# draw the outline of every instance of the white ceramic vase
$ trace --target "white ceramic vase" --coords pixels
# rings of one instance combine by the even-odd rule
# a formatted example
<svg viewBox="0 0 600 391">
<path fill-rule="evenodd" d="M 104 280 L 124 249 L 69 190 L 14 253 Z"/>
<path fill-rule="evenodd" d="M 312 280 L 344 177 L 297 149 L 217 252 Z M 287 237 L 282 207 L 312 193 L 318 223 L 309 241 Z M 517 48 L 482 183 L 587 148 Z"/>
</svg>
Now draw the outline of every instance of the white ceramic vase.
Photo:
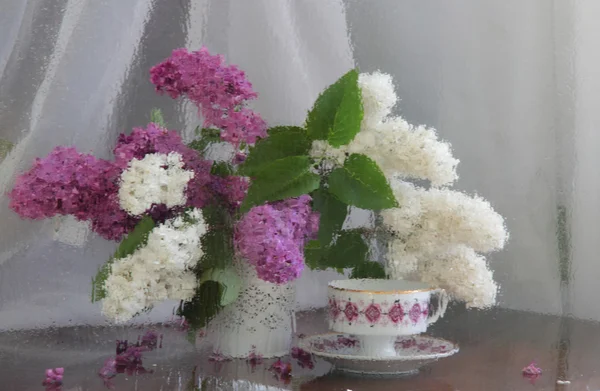
<svg viewBox="0 0 600 391">
<path fill-rule="evenodd" d="M 236 301 L 222 309 L 207 327 L 204 339 L 212 345 L 213 351 L 232 358 L 246 358 L 252 353 L 259 354 L 266 358 L 283 356 L 289 353 L 295 325 L 295 287 L 294 283 L 279 285 L 270 283 L 259 279 L 253 266 L 244 261 L 236 261 L 236 269 L 242 281 L 240 294 Z"/>
</svg>

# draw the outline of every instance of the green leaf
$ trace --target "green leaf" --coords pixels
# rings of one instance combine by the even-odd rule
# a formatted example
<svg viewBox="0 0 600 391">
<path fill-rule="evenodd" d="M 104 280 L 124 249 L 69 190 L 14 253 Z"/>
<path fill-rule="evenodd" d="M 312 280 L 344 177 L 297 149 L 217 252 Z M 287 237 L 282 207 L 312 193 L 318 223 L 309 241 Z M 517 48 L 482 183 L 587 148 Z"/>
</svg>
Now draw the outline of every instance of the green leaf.
<svg viewBox="0 0 600 391">
<path fill-rule="evenodd" d="M 341 230 L 343 224 L 346 218 L 348 207 L 325 189 L 322 187 L 312 193 L 313 203 L 313 209 L 320 213 L 320 221 L 318 235 L 319 242 L 325 245 L 329 245 L 334 234 Z"/>
<path fill-rule="evenodd" d="M 329 134 L 327 139 L 330 145 L 337 148 L 348 143 L 353 140 L 356 135 L 360 130 L 361 124 L 363 117 L 363 109 L 361 91 L 358 85 L 358 73 L 354 72 L 349 74 L 345 84 L 344 96 L 338 109 L 335 115 L 333 126 Z"/>
<path fill-rule="evenodd" d="M 230 224 L 231 218 L 229 212 L 224 209 L 217 206 L 211 206 L 213 205 L 202 208 L 202 214 L 206 224 L 211 227 L 221 228 Z"/>
<path fill-rule="evenodd" d="M 203 252 L 202 258 L 198 265 L 201 269 L 196 270 L 200 273 L 204 272 L 203 269 L 218 268 L 224 269 L 232 264 L 234 252 L 233 247 L 233 230 L 231 217 L 227 209 L 217 206 L 209 206 L 202 209 L 203 216 L 208 230 L 201 238 L 201 244 Z"/>
<path fill-rule="evenodd" d="M 304 252 L 306 264 L 312 269 L 319 270 L 334 269 L 343 274 L 344 269 L 356 267 L 365 263 L 368 251 L 368 247 L 364 241 L 359 231 L 355 230 L 342 231 L 333 245 L 322 247 L 319 241 L 310 241 L 305 247 Z"/>
<path fill-rule="evenodd" d="M 150 232 L 155 227 L 155 223 L 150 216 L 144 216 L 138 223 L 131 233 L 130 232 L 126 238 L 122 240 L 115 253 L 113 256 L 114 259 L 120 259 L 132 254 L 134 252 L 140 247 L 146 244 Z"/>
<path fill-rule="evenodd" d="M 398 206 L 397 202 L 391 189 L 384 175 L 376 163 L 365 155 L 359 154 L 352 154 L 346 160 L 343 167 L 337 168 L 330 174 L 328 183 L 330 192 L 343 202 L 363 209 L 378 210 L 392 208 Z"/>
<path fill-rule="evenodd" d="M 378 279 L 386 279 L 386 274 L 383 265 L 377 262 L 369 261 L 362 264 L 355 266 L 350 277 L 350 278 L 355 279 L 363 278 Z"/>
<path fill-rule="evenodd" d="M 368 246 L 364 241 L 359 230 L 347 230 L 341 232 L 334 243 L 330 248 L 327 254 L 326 264 L 331 268 L 340 269 L 355 267 L 365 262 L 368 251 Z"/>
<path fill-rule="evenodd" d="M 252 206 L 259 205 L 267 201 L 275 201 L 307 194 L 318 188 L 320 180 L 320 176 L 309 171 L 311 163 L 307 156 L 293 156 L 277 160 L 265 166 L 251 183 L 248 193 L 240 209 L 243 212 L 248 211 Z"/>
<path fill-rule="evenodd" d="M 151 112 L 150 120 L 161 127 L 165 128 L 166 126 L 161 110 L 157 108 L 153 108 Z"/>
<path fill-rule="evenodd" d="M 207 281 L 213 281 L 219 283 L 221 286 L 220 293 L 221 291 L 220 304 L 223 307 L 234 302 L 237 298 L 241 289 L 241 279 L 232 267 L 226 269 L 209 269 L 204 272 L 199 282 L 201 284 Z"/>
<path fill-rule="evenodd" d="M 305 129 L 294 126 L 281 126 L 269 129 L 269 137 L 262 139 L 251 149 L 245 162 L 239 169 L 240 173 L 247 176 L 252 176 L 256 174 L 269 164 L 276 160 L 291 156 L 307 155 L 312 143 L 308 139 Z"/>
<path fill-rule="evenodd" d="M 336 114 L 341 105 L 345 94 L 346 86 L 356 82 L 359 73 L 353 69 L 339 79 L 320 94 L 311 110 L 308 114 L 306 122 L 306 126 L 309 137 L 313 140 L 327 140 L 335 122 Z"/>
<path fill-rule="evenodd" d="M 326 258 L 327 248 L 322 248 L 320 242 L 316 240 L 313 240 L 308 242 L 305 246 L 304 250 L 305 262 L 308 267 L 314 270 L 324 270 L 328 268 L 326 264 Z"/>
<path fill-rule="evenodd" d="M 98 271 L 95 277 L 92 277 L 92 283 L 91 302 L 93 303 L 101 300 L 105 298 L 106 294 L 105 283 L 110 274 L 111 270 L 112 263 L 114 262 L 114 258 L 110 258 Z"/>
<path fill-rule="evenodd" d="M 203 235 L 201 239 L 201 245 L 203 250 L 203 254 L 199 265 L 203 268 L 224 268 L 232 264 L 233 258 L 233 244 L 232 240 L 233 236 L 233 231 L 228 227 L 224 227 L 220 229 L 216 228 L 213 229 L 209 228 L 208 232 Z"/>
<path fill-rule="evenodd" d="M 0 139 L 0 162 L 5 158 L 12 149 L 15 145 L 9 141 L 4 139 Z"/>
<path fill-rule="evenodd" d="M 220 135 L 220 130 L 213 128 L 204 128 L 199 131 L 196 127 L 195 133 L 201 137 L 189 143 L 187 146 L 201 153 L 203 153 L 210 144 L 214 143 L 221 142 Z"/>
<path fill-rule="evenodd" d="M 206 326 L 209 321 L 220 311 L 222 307 L 220 303 L 222 295 L 221 290 L 221 284 L 214 281 L 206 281 L 198 287 L 194 296 L 191 300 L 185 302 L 181 302 L 177 312 L 177 316 L 183 316 L 188 322 L 193 330 L 197 330 Z"/>
<path fill-rule="evenodd" d="M 114 254 L 99 270 L 94 278 L 92 278 L 92 302 L 96 302 L 106 297 L 106 291 L 104 285 L 111 272 L 111 267 L 114 260 L 123 258 L 131 254 L 140 247 L 146 244 L 149 233 L 155 227 L 155 223 L 150 216 L 145 216 L 138 223 L 132 232 L 130 232 L 126 238 L 122 240 Z"/>
<path fill-rule="evenodd" d="M 190 328 L 186 333 L 186 339 L 190 344 L 194 345 L 196 344 L 197 330 L 192 329 Z"/>
<path fill-rule="evenodd" d="M 219 162 L 215 161 L 212 166 L 211 169 L 211 174 L 214 175 L 222 177 L 226 177 L 232 175 L 233 175 L 234 172 L 232 166 L 226 162 Z"/>
</svg>

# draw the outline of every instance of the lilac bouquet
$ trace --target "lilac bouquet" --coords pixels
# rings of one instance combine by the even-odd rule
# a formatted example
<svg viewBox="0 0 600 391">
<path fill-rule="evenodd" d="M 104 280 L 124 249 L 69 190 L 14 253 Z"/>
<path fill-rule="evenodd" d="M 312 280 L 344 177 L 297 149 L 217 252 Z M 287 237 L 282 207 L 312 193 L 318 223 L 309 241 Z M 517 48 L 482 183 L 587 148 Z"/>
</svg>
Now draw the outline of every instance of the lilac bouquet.
<svg viewBox="0 0 600 391">
<path fill-rule="evenodd" d="M 93 279 L 92 301 L 101 301 L 104 315 L 121 323 L 167 299 L 181 300 L 178 312 L 193 328 L 203 327 L 220 309 L 234 301 L 239 293 L 240 278 L 231 267 L 235 258 L 252 264 L 259 278 L 274 284 L 285 284 L 299 277 L 306 264 L 313 269 L 352 269 L 352 277 L 402 278 L 404 273 L 418 273 L 417 277 L 445 287 L 458 298 L 487 306 L 496 289 L 484 259 L 473 251 L 485 252 L 502 247 L 507 237 L 502 220 L 485 201 L 445 189 L 456 177 L 456 160 L 451 156 L 449 144 L 439 141 L 433 129 L 411 126 L 399 117 L 390 117 L 396 98 L 390 76 L 379 73 L 361 74 L 352 69 L 318 97 L 303 126 L 268 126 L 261 116 L 247 105 L 258 96 L 242 70 L 203 48 L 198 51 L 175 50 L 170 57 L 150 70 L 150 78 L 158 93 L 194 102 L 203 120 L 193 141 L 185 144 L 177 131 L 169 130 L 159 110 L 154 110 L 147 126 L 119 136 L 112 160 L 103 160 L 69 147 L 57 147 L 44 158 L 36 160 L 30 170 L 18 177 L 11 195 L 10 207 L 23 218 L 40 219 L 67 214 L 90 224 L 92 230 L 107 240 L 120 241 L 117 250 Z M 368 232 L 363 229 L 342 229 L 351 206 L 380 212 L 383 217 L 382 229 L 390 234 L 388 268 L 369 259 Z M 458 275 L 446 280 L 438 271 L 449 257 L 456 269 L 476 273 L 477 286 L 467 286 Z M 235 152 L 225 161 L 208 160 L 209 150 L 219 147 L 228 143 Z M 404 180 L 412 178 L 431 181 L 432 190 L 417 188 Z M 464 213 L 465 207 L 477 212 Z"/>
</svg>

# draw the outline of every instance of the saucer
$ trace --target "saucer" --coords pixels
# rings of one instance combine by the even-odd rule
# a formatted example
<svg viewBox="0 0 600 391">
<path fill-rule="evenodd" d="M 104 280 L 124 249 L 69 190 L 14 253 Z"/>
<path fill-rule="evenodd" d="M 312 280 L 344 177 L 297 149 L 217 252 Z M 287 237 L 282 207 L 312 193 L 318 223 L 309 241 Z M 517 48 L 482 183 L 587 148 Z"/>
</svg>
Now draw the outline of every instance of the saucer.
<svg viewBox="0 0 600 391">
<path fill-rule="evenodd" d="M 404 376 L 418 373 L 420 368 L 439 359 L 451 356 L 458 352 L 459 348 L 457 344 L 438 338 L 423 335 L 415 336 L 402 336 L 397 338 L 395 344 L 396 356 L 388 357 L 370 357 L 361 355 L 360 342 L 357 337 L 350 334 L 328 333 L 306 337 L 300 341 L 300 346 L 305 350 L 333 364 L 336 370 L 356 374 L 382 376 Z"/>
</svg>

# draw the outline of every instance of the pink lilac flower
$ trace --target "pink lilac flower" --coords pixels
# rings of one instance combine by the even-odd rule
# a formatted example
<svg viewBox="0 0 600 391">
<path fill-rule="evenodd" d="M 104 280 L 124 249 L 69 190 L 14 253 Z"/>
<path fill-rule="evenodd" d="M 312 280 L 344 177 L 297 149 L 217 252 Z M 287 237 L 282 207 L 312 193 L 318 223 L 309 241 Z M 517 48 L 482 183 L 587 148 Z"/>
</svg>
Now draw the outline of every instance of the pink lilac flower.
<svg viewBox="0 0 600 391">
<path fill-rule="evenodd" d="M 140 346 L 143 346 L 150 350 L 156 349 L 158 346 L 159 340 L 159 338 L 162 345 L 162 342 L 163 336 L 161 333 L 160 337 L 154 330 L 148 330 L 141 338 Z"/>
<path fill-rule="evenodd" d="M 280 380 L 287 384 L 291 381 L 291 376 L 292 368 L 290 362 L 284 362 L 279 359 L 270 367 L 270 371 L 274 373 L 275 377 Z"/>
<path fill-rule="evenodd" d="M 311 197 L 307 195 L 252 208 L 236 225 L 235 242 L 238 253 L 255 267 L 259 278 L 269 282 L 280 284 L 286 283 L 299 277 L 304 267 L 304 260 L 303 249 L 306 241 L 314 236 L 318 227 L 318 214 L 312 212 L 310 205 Z"/>
<path fill-rule="evenodd" d="M 522 373 L 524 378 L 528 379 L 530 383 L 534 385 L 541 376 L 542 374 L 542 369 L 538 367 L 536 363 L 533 360 L 529 365 L 523 368 Z"/>
<path fill-rule="evenodd" d="M 185 145 L 177 132 L 164 129 L 153 123 L 149 123 L 146 128 L 134 128 L 130 135 L 121 134 L 114 149 L 115 163 L 124 170 L 133 158 L 142 159 L 146 154 L 153 153 L 167 154 L 171 152 L 176 152 L 180 154 L 184 163 L 184 169 L 194 171 L 194 176 L 188 184 L 186 191 L 188 200 L 187 206 L 199 208 L 206 206 L 211 199 L 211 194 L 208 187 L 213 178 L 210 174 L 211 162 L 201 158 L 198 152 Z"/>
<path fill-rule="evenodd" d="M 136 344 L 130 345 L 127 340 L 116 340 L 116 355 L 106 360 L 103 366 L 98 373 L 107 388 L 114 389 L 114 385 L 111 380 L 119 373 L 126 373 L 131 376 L 148 373 L 152 373 L 152 371 L 146 370 L 142 364 L 142 357 L 143 353 L 154 350 L 158 347 L 162 347 L 162 334 L 159 336 L 155 331 L 151 330 L 146 332 L 143 336 L 139 337 Z"/>
<path fill-rule="evenodd" d="M 237 165 L 244 163 L 247 158 L 247 156 L 245 153 L 241 152 L 236 152 L 235 157 L 234 155 L 233 163 Z"/>
<path fill-rule="evenodd" d="M 239 207 L 246 196 L 249 186 L 249 181 L 247 177 L 231 176 L 225 177 L 213 176 L 210 185 L 211 190 L 216 198 L 221 201 L 226 203 L 230 208 L 235 209 Z"/>
<path fill-rule="evenodd" d="M 106 239 L 117 240 L 133 229 L 138 220 L 120 209 L 117 198 L 118 180 L 121 171 L 119 167 L 113 163 L 90 155 L 77 152 L 76 148 L 57 147 L 45 158 L 36 160 L 31 169 L 17 178 L 14 189 L 10 192 L 10 207 L 23 218 L 40 219 L 60 215 L 72 215 L 78 220 L 91 222 L 93 230 Z"/>
<path fill-rule="evenodd" d="M 47 369 L 45 373 L 45 378 L 42 385 L 46 387 L 46 390 L 51 391 L 56 390 L 58 391 L 63 382 L 64 368 L 56 368 L 52 369 Z"/>
<path fill-rule="evenodd" d="M 203 47 L 199 51 L 189 52 L 185 49 L 175 49 L 169 58 L 150 69 L 151 81 L 159 93 L 165 93 L 174 98 L 186 96 L 197 105 L 204 119 L 204 128 L 215 127 L 221 129 L 221 139 L 237 146 L 242 142 L 253 144 L 260 138 L 266 137 L 266 123 L 259 115 L 245 106 L 246 102 L 255 98 L 257 94 L 253 91 L 251 83 L 246 79 L 244 72 L 234 65 L 226 65 L 222 56 L 210 54 L 207 49 Z"/>
<path fill-rule="evenodd" d="M 301 348 L 297 347 L 293 347 L 291 351 L 291 357 L 298 360 L 298 364 L 301 368 L 305 368 L 314 369 L 314 363 L 312 355 L 308 352 Z"/>
<path fill-rule="evenodd" d="M 537 365 L 533 360 L 528 366 L 524 367 L 522 371 L 524 376 L 538 376 L 542 374 L 542 369 L 539 367 Z"/>
<path fill-rule="evenodd" d="M 220 362 L 231 361 L 231 358 L 222 354 L 220 351 L 215 351 L 209 355 L 209 361 Z"/>
<path fill-rule="evenodd" d="M 254 368 L 258 365 L 262 364 L 263 360 L 263 358 L 262 354 L 256 352 L 256 346 L 253 345 L 252 348 L 251 352 L 250 352 L 246 361 L 249 363 L 252 368 Z"/>
</svg>

